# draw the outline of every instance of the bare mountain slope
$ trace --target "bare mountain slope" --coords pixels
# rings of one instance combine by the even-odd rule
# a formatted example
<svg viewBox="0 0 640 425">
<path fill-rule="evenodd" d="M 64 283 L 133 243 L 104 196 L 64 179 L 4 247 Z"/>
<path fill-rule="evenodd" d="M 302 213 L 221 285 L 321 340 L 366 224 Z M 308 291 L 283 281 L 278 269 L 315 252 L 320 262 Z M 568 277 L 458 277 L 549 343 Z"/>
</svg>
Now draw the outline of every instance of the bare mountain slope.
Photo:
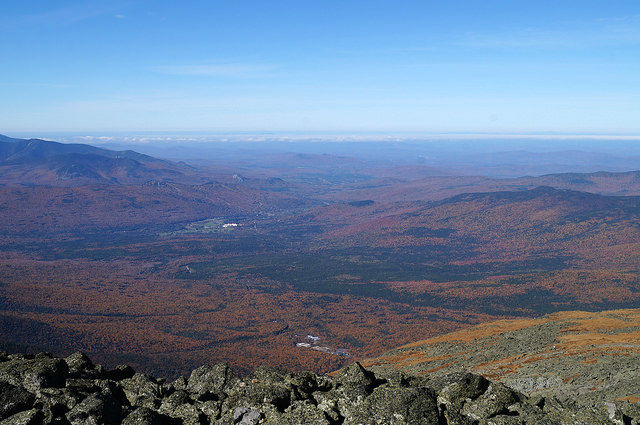
<svg viewBox="0 0 640 425">
<path fill-rule="evenodd" d="M 443 375 L 462 370 L 470 371 L 503 383 L 530 396 L 554 396 L 561 400 L 578 397 L 584 403 L 606 400 L 613 402 L 640 402 L 640 309 L 602 311 L 597 313 L 578 311 L 556 313 L 533 319 L 501 320 L 483 324 L 459 331 L 408 344 L 362 363 L 375 370 L 393 368 L 411 375 L 428 376 Z"/>
</svg>

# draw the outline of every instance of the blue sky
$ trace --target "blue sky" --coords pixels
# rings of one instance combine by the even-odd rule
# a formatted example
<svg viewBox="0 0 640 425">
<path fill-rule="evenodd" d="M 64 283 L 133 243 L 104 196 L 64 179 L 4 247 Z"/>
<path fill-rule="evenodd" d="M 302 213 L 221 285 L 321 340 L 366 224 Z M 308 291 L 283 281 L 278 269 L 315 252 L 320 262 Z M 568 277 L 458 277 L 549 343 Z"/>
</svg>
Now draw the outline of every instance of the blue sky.
<svg viewBox="0 0 640 425">
<path fill-rule="evenodd" d="M 63 131 L 213 131 L 468 132 L 536 132 L 640 134 L 640 2 L 635 1 L 489 1 L 170 1 L 34 1 L 4 2 L 0 14 L 0 133 Z"/>
</svg>

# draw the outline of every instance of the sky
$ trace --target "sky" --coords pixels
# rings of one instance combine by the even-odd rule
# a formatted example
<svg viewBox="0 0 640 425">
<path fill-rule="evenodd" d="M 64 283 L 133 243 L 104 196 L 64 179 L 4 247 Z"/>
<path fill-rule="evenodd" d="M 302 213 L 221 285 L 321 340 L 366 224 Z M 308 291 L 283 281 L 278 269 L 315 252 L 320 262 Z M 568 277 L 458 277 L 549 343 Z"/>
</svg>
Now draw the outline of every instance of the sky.
<svg viewBox="0 0 640 425">
<path fill-rule="evenodd" d="M 640 2 L 608 0 L 396 1 L 298 1 L 63 1 L 25 0 L 16 2 L 2 1 L 0 20 L 0 133 L 143 131 L 310 131 L 414 133 L 463 132 L 497 133 L 640 134 Z"/>
</svg>

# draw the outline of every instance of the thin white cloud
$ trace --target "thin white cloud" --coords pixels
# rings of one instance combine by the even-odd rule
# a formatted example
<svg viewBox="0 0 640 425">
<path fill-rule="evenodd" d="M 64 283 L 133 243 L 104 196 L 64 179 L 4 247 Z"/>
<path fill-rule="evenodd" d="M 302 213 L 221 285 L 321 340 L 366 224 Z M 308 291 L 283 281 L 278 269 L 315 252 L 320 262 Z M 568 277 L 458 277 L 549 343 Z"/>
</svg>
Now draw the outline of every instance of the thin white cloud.
<svg viewBox="0 0 640 425">
<path fill-rule="evenodd" d="M 171 75 L 196 76 L 238 77 L 255 77 L 264 76 L 277 68 L 273 65 L 261 64 L 226 63 L 224 64 L 185 65 L 179 65 L 159 66 L 154 68 L 155 72 Z"/>
<path fill-rule="evenodd" d="M 553 29 L 532 27 L 528 28 L 517 28 L 510 31 L 492 32 L 468 32 L 453 42 L 457 45 L 478 48 L 574 48 L 600 46 L 629 45 L 640 45 L 640 14 L 612 19 L 600 19 L 588 22 L 570 22 L 560 23 Z"/>
</svg>

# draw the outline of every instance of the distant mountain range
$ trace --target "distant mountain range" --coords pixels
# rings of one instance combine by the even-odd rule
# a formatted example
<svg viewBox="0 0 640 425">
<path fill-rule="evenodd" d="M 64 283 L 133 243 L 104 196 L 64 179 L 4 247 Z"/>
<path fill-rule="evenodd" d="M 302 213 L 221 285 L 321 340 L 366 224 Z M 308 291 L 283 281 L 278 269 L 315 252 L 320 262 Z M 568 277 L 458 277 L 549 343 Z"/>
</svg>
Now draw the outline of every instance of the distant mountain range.
<svg viewBox="0 0 640 425">
<path fill-rule="evenodd" d="M 291 171 L 290 164 L 306 165 L 297 155 L 309 155 L 308 158 L 321 157 L 311 163 L 310 172 L 315 173 L 320 169 L 344 172 L 347 168 L 363 177 L 387 175 L 400 178 L 411 176 L 418 178 L 433 175 L 451 175 L 484 176 L 498 178 L 510 178 L 571 172 L 588 173 L 601 171 L 622 172 L 640 169 L 640 150 L 637 141 L 595 140 L 580 140 L 570 141 L 560 137 L 556 139 L 445 140 L 363 141 L 327 141 L 283 140 L 244 141 L 240 139 L 221 141 L 211 140 L 201 141 L 153 139 L 146 143 L 129 143 L 113 140 L 106 142 L 100 139 L 68 139 L 73 140 L 90 140 L 93 145 L 114 149 L 132 149 L 157 157 L 218 166 L 242 167 L 248 164 L 257 171 L 282 173 Z"/>
<path fill-rule="evenodd" d="M 192 167 L 158 159 L 132 151 L 114 151 L 83 144 L 67 144 L 38 139 L 15 139 L 0 135 L 0 184 L 6 184 L 73 186 L 92 184 L 139 184 L 151 180 L 182 182 L 193 182 L 202 180 L 194 171 Z"/>
<path fill-rule="evenodd" d="M 294 199 L 287 193 L 287 183 L 277 178 L 260 179 L 244 177 L 238 174 L 221 175 L 209 170 L 202 170 L 186 164 L 163 160 L 129 150 L 115 151 L 82 144 L 69 144 L 37 139 L 16 139 L 0 135 L 0 214 L 3 218 L 0 231 L 18 232 L 62 230 L 78 227 L 85 228 L 124 227 L 134 225 L 204 219 L 216 216 L 263 213 L 284 208 L 295 208 L 313 203 L 303 199 Z"/>
</svg>

